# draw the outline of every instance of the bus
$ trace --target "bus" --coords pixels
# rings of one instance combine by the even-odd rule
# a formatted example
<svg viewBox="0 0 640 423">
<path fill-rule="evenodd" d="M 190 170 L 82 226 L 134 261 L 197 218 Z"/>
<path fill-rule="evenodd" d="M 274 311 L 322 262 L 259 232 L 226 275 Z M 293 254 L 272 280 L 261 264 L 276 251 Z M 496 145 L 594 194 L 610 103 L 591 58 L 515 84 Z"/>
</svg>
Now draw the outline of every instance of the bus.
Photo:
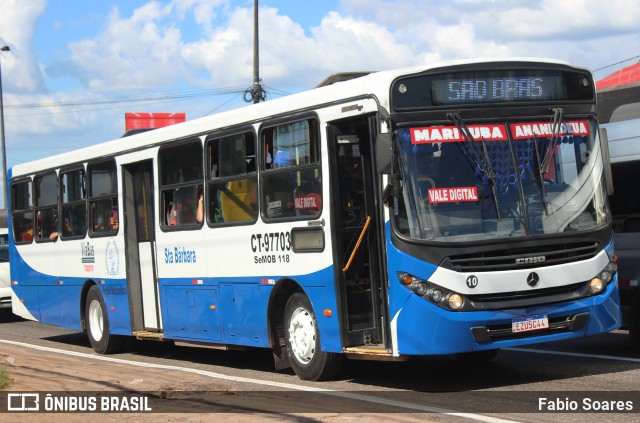
<svg viewBox="0 0 640 423">
<path fill-rule="evenodd" d="M 290 368 L 303 380 L 335 378 L 348 359 L 404 360 L 415 356 L 451 354 L 465 360 L 488 360 L 501 348 L 583 337 L 616 329 L 621 323 L 611 215 L 607 198 L 610 176 L 605 139 L 596 120 L 595 84 L 589 70 L 553 60 L 510 59 L 461 61 L 377 72 L 273 100 L 14 166 L 10 171 L 10 237 L 13 311 L 22 317 L 85 332 L 97 353 L 117 353 L 127 337 L 229 348 L 264 348 L 272 350 L 276 370 Z"/>
<path fill-rule="evenodd" d="M 632 348 L 640 351 L 640 198 L 637 193 L 635 183 L 640 179 L 640 83 L 602 88 L 597 91 L 598 107 L 598 117 L 603 127 L 607 129 L 614 188 L 613 194 L 609 197 L 613 218 L 613 228 L 616 239 L 616 250 L 618 255 L 620 295 L 622 311 L 622 327 L 629 329 L 629 338 Z"/>
<path fill-rule="evenodd" d="M 8 213 L 7 209 L 3 210 L 0 210 L 0 311 L 5 310 L 10 310 L 12 302 L 10 277 L 9 256 L 8 227 L 7 229 Z"/>
</svg>

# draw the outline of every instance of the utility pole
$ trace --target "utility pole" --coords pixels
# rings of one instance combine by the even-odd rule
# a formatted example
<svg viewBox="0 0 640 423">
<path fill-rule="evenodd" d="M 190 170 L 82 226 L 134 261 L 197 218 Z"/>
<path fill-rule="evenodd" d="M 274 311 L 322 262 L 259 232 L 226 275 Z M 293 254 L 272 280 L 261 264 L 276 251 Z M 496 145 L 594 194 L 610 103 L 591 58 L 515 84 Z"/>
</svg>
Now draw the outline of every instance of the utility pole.
<svg viewBox="0 0 640 423">
<path fill-rule="evenodd" d="M 1 63 L 1 56 L 0 59 L 0 147 L 2 155 L 2 182 L 4 187 L 3 192 L 4 201 L 3 205 L 4 209 L 8 209 L 8 187 L 6 159 L 5 137 L 4 124 L 4 118 L 3 99 L 2 86 Z M 10 47 L 6 45 L 0 48 L 0 52 L 6 52 L 10 51 Z"/>
<path fill-rule="evenodd" d="M 253 102 L 256 103 L 260 102 L 262 95 L 262 88 L 260 83 L 259 74 L 259 35 L 258 12 L 258 0 L 254 0 L 254 40 L 253 73 Z"/>
<path fill-rule="evenodd" d="M 265 100 L 266 94 L 262 87 L 259 75 L 259 34 L 258 11 L 258 0 L 254 0 L 254 35 L 253 58 L 253 84 L 251 88 L 246 90 L 244 94 L 244 99 L 248 102 L 253 101 L 253 103 L 258 103 Z"/>
</svg>

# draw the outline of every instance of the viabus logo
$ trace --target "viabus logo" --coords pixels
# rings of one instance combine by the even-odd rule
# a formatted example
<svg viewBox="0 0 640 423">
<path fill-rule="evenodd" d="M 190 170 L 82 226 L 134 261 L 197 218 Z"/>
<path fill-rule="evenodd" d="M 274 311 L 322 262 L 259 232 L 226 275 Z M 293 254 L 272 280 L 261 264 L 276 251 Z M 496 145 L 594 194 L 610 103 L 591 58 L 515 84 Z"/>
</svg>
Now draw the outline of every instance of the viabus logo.
<svg viewBox="0 0 640 423">
<path fill-rule="evenodd" d="M 546 261 L 546 257 L 544 256 L 538 256 L 534 257 L 528 257 L 516 258 L 515 262 L 517 265 L 534 264 L 544 263 Z"/>
</svg>

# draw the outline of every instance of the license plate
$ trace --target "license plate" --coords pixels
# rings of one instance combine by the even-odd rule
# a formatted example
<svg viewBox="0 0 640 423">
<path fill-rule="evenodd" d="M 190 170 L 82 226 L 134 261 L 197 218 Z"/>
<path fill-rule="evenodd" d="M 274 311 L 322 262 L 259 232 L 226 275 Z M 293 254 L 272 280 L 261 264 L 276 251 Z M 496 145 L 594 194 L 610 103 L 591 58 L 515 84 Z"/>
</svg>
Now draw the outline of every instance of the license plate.
<svg viewBox="0 0 640 423">
<path fill-rule="evenodd" d="M 550 328 L 549 327 L 548 317 L 544 315 L 537 315 L 533 316 L 526 316 L 518 318 L 514 318 L 512 321 L 512 333 L 518 333 L 538 330 Z"/>
</svg>

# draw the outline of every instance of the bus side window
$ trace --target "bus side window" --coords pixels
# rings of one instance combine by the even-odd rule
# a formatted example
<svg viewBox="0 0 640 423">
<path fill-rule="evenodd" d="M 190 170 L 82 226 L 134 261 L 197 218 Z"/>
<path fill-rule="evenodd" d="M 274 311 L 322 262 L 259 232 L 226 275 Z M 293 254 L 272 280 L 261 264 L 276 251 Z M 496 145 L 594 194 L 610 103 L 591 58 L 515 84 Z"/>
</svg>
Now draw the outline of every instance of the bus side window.
<svg viewBox="0 0 640 423">
<path fill-rule="evenodd" d="M 319 138 L 316 120 L 308 119 L 265 129 L 262 134 L 265 151 L 265 157 L 262 194 L 264 207 L 264 215 L 268 218 L 280 219 L 295 218 L 312 218 L 321 214 L 322 202 L 322 191 L 320 169 Z M 270 151 L 274 155 L 271 161 Z"/>
<path fill-rule="evenodd" d="M 24 180 L 11 185 L 11 198 L 13 234 L 14 242 L 20 244 L 28 243 L 32 242 L 34 233 L 34 228 L 33 224 L 34 216 L 32 200 L 32 187 L 31 180 Z"/>
<path fill-rule="evenodd" d="M 52 234 L 58 230 L 57 201 L 57 195 L 58 191 L 57 182 L 57 176 L 54 172 L 43 175 L 38 175 L 35 179 L 35 190 L 36 194 L 35 205 L 36 216 L 35 239 L 41 241 L 49 241 Z"/>
<path fill-rule="evenodd" d="M 257 219 L 258 210 L 257 191 L 257 176 L 255 170 L 255 137 L 252 131 L 223 137 L 210 136 L 207 140 L 207 161 L 210 165 L 211 172 L 208 176 L 207 190 L 208 204 L 207 222 L 211 225 L 225 224 L 252 223 Z"/>
<path fill-rule="evenodd" d="M 158 154 L 159 159 L 161 202 L 160 206 L 161 226 L 166 229 L 171 228 L 175 229 L 188 227 L 192 229 L 196 228 L 202 223 L 197 219 L 203 182 L 203 159 L 202 143 L 199 138 L 182 141 L 161 148 Z"/>
<path fill-rule="evenodd" d="M 119 230 L 118 213 L 117 180 L 116 164 L 114 160 L 100 162 L 89 164 L 87 168 L 89 192 L 89 230 L 91 235 L 96 236 L 107 236 L 112 235 Z"/>
<path fill-rule="evenodd" d="M 60 222 L 61 230 L 60 234 L 62 239 L 74 237 L 84 237 L 87 231 L 86 218 L 86 207 L 85 174 L 84 169 L 78 169 L 61 173 L 60 184 L 61 191 L 60 195 L 62 206 L 61 205 L 62 221 Z"/>
</svg>

